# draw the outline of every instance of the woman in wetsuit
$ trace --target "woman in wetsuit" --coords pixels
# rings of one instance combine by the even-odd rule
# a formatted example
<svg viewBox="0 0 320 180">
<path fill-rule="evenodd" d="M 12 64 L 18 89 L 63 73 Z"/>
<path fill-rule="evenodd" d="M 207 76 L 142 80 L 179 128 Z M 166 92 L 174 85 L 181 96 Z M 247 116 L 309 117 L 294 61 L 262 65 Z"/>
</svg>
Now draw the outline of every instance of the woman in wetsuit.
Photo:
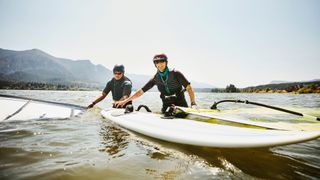
<svg viewBox="0 0 320 180">
<path fill-rule="evenodd" d="M 147 82 L 147 84 L 127 99 L 115 102 L 116 106 L 123 106 L 128 102 L 139 97 L 155 85 L 156 85 L 161 94 L 159 95 L 162 100 L 163 104 L 161 111 L 163 114 L 167 109 L 167 108 L 173 105 L 179 106 L 188 107 L 184 94 L 184 91 L 187 91 L 189 95 L 192 109 L 197 107 L 195 100 L 195 95 L 189 81 L 185 77 L 182 73 L 174 69 L 170 70 L 167 65 L 168 65 L 167 56 L 164 54 L 154 55 L 153 62 L 157 69 L 157 73 Z"/>
</svg>

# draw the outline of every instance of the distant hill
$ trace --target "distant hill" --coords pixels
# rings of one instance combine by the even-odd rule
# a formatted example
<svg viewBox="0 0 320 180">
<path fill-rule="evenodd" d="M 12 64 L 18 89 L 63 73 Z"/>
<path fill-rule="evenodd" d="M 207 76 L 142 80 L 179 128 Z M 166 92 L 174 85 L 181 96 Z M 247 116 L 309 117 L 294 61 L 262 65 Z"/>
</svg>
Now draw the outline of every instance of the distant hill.
<svg viewBox="0 0 320 180">
<path fill-rule="evenodd" d="M 286 83 L 290 83 L 290 81 L 274 80 L 269 83 L 270 84 L 277 84 Z"/>
<path fill-rule="evenodd" d="M 112 71 L 101 65 L 93 65 L 90 60 L 73 60 L 55 57 L 38 49 L 27 50 L 23 51 L 17 51 L 2 49 L 0 47 L 0 81 L 5 82 L 9 81 L 16 82 L 25 82 L 48 83 L 52 84 L 56 83 L 61 84 L 72 84 L 76 83 L 90 86 L 92 85 L 101 87 L 105 86 L 106 82 L 113 77 Z M 151 76 L 135 74 L 125 74 L 133 81 L 133 85 L 135 89 L 142 87 L 151 77 Z M 192 80 L 193 88 L 212 88 L 213 86 L 204 83 L 194 82 Z"/>
<path fill-rule="evenodd" d="M 112 72 L 100 65 L 94 65 L 88 60 L 79 60 L 75 61 L 61 58 L 57 58 L 37 49 L 28 50 L 24 51 L 16 51 L 0 49 L 0 79 L 10 81 L 30 82 L 53 83 L 62 83 L 64 84 L 81 82 L 91 84 L 98 84 L 105 83 L 107 78 L 112 76 Z"/>
<path fill-rule="evenodd" d="M 278 84 L 291 83 L 295 83 L 292 81 L 288 81 L 278 80 L 274 80 L 269 83 L 270 84 Z M 300 82 L 315 82 L 320 81 L 320 79 L 314 79 L 313 80 L 303 81 Z"/>
<path fill-rule="evenodd" d="M 247 93 L 256 92 L 260 92 L 264 93 L 266 92 L 271 93 L 275 92 L 280 93 L 288 93 L 286 92 L 295 93 L 320 93 L 320 80 L 315 79 L 315 80 L 306 81 L 302 82 L 296 82 L 278 83 L 268 84 L 256 86 L 253 86 L 240 89 L 241 92 L 249 92 Z"/>
</svg>

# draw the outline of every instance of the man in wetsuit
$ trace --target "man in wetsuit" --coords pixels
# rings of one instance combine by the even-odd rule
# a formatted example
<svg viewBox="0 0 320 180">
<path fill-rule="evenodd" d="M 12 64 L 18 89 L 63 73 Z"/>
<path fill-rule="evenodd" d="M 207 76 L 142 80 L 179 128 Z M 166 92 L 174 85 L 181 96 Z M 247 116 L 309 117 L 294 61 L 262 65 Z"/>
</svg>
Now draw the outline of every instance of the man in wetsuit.
<svg viewBox="0 0 320 180">
<path fill-rule="evenodd" d="M 104 99 L 108 94 L 111 90 L 112 94 L 113 100 L 116 101 L 124 100 L 130 96 L 132 88 L 132 83 L 130 79 L 125 76 L 124 75 L 125 70 L 123 65 L 115 65 L 113 69 L 114 76 L 107 84 L 104 90 L 103 91 L 101 96 L 100 96 L 87 107 L 90 108 L 91 108 L 96 104 Z M 132 104 L 132 101 L 127 101 L 124 105 L 123 107 L 125 107 Z"/>
<path fill-rule="evenodd" d="M 191 107 L 197 109 L 197 105 L 196 105 L 194 92 L 191 86 L 189 81 L 186 79 L 182 73 L 176 70 L 169 70 L 168 65 L 167 56 L 164 54 L 154 55 L 153 62 L 157 69 L 157 73 L 151 78 L 147 84 L 135 93 L 135 94 L 124 100 L 119 101 L 115 102 L 116 106 L 123 106 L 128 102 L 139 97 L 155 85 L 156 85 L 161 94 L 160 96 L 163 103 L 161 111 L 164 114 L 170 106 L 174 105 L 179 106 L 188 107 L 184 94 L 185 89 L 188 93 L 190 98 Z"/>
</svg>

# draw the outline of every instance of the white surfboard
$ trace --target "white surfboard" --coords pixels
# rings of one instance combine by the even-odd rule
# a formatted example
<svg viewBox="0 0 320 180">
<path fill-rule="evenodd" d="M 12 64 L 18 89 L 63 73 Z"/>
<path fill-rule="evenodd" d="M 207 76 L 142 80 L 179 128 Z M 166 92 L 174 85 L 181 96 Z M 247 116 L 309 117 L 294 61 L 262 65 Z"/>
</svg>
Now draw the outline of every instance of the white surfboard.
<svg viewBox="0 0 320 180">
<path fill-rule="evenodd" d="M 176 143 L 200 146 L 227 148 L 239 148 L 262 147 L 267 147 L 290 144 L 303 142 L 319 138 L 320 136 L 320 131 L 313 131 L 309 132 L 299 131 L 265 130 L 236 127 L 224 125 L 214 124 L 183 119 L 162 119 L 161 115 L 152 113 L 142 112 L 135 112 L 124 114 L 124 109 L 108 109 L 100 111 L 104 117 L 125 128 L 154 138 Z"/>
<path fill-rule="evenodd" d="M 209 119 L 216 119 L 227 122 L 236 123 L 266 128 L 270 129 L 285 130 L 291 130 L 312 131 L 320 131 L 320 123 L 315 121 L 311 122 L 309 120 L 309 124 L 306 120 L 304 123 L 299 123 L 277 122 L 267 122 L 255 121 L 237 116 L 236 116 L 229 114 L 225 114 L 218 110 L 202 109 L 195 110 L 195 109 L 177 106 L 176 107 L 176 108 L 186 113 L 190 116 L 198 118 Z"/>
<path fill-rule="evenodd" d="M 0 96 L 0 121 L 24 120 L 39 119 L 65 119 L 73 117 L 79 115 L 84 111 L 82 109 L 75 107 L 71 107 L 66 105 L 62 105 L 43 102 L 33 100 L 13 98 L 4 97 Z"/>
</svg>

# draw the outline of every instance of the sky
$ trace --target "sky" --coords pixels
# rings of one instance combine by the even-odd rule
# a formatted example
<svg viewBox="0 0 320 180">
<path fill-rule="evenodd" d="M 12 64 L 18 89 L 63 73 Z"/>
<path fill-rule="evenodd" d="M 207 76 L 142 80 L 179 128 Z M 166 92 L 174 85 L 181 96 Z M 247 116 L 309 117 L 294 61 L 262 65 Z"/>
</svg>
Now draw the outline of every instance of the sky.
<svg viewBox="0 0 320 180">
<path fill-rule="evenodd" d="M 76 60 L 81 59 L 88 59 L 95 64 L 101 64 L 110 69 L 116 64 L 124 64 L 128 73 L 152 75 L 156 72 L 152 59 L 155 54 L 164 53 L 168 56 L 168 67 L 178 69 L 190 80 L 207 83 L 217 87 L 225 87 L 229 84 L 233 84 L 237 87 L 243 87 L 266 84 L 274 80 L 291 81 L 303 81 L 315 79 L 320 79 L 320 0 L 314 0 L 151 0 L 0 0 L 0 48 L 15 50 L 40 49 L 54 56 Z"/>
</svg>

